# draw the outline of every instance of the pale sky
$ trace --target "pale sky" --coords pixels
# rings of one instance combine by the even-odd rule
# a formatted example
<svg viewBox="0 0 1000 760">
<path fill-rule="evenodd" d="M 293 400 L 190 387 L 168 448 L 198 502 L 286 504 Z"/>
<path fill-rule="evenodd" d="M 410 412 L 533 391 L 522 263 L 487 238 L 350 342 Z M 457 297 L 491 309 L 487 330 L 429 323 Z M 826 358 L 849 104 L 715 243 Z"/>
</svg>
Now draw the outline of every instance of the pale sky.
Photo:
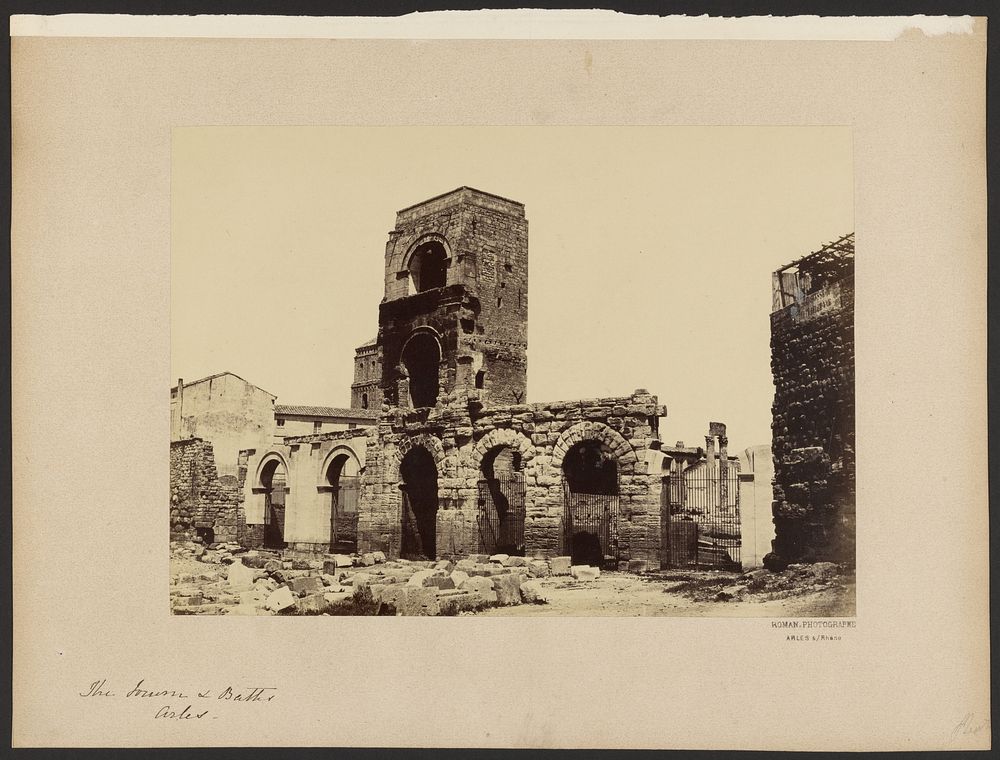
<svg viewBox="0 0 1000 760">
<path fill-rule="evenodd" d="M 769 334 L 771 271 L 853 230 L 852 140 L 849 127 L 192 127 L 173 130 L 171 376 L 189 381 L 228 369 L 277 396 L 279 403 L 349 406 L 355 347 L 375 336 L 383 285 L 384 247 L 397 210 L 464 185 L 524 202 L 529 225 L 528 402 L 625 395 L 642 386 L 658 396 L 669 412 L 660 429 L 663 440 L 702 446 L 710 419 L 727 423 L 730 452 L 770 441 L 771 380 Z"/>
</svg>

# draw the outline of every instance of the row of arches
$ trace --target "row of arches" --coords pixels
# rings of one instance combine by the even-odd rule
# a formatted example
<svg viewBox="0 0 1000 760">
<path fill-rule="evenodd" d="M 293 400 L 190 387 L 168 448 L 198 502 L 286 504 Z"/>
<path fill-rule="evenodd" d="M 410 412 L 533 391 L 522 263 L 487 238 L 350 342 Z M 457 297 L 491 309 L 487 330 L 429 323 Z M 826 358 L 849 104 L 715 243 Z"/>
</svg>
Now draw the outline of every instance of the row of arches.
<svg viewBox="0 0 1000 760">
<path fill-rule="evenodd" d="M 327 456 L 320 470 L 320 480 L 316 487 L 319 493 L 328 495 L 330 512 L 330 528 L 329 551 L 348 553 L 356 550 L 361 468 L 357 455 L 348 446 L 334 448 Z M 286 547 L 286 497 L 289 492 L 289 470 L 285 459 L 279 452 L 272 452 L 263 457 L 258 467 L 253 491 L 263 495 L 263 547 L 270 549 L 282 549 Z"/>
<path fill-rule="evenodd" d="M 601 564 L 614 545 L 621 472 L 637 460 L 630 446 L 619 434 L 599 423 L 580 423 L 564 433 L 552 452 L 557 455 L 564 493 L 564 548 L 577 563 Z M 525 548 L 525 466 L 534 456 L 534 448 L 527 437 L 505 428 L 492 431 L 475 445 L 471 455 L 478 460 L 479 480 L 477 515 L 480 549 L 490 553 L 524 554 Z M 441 440 L 427 434 L 404 438 L 386 476 L 397 484 L 400 494 L 400 556 L 410 559 L 433 559 L 438 555 L 437 527 L 440 502 L 439 479 L 450 468 Z M 323 462 L 318 490 L 329 498 L 331 552 L 351 552 L 357 548 L 361 465 L 352 450 L 344 446 L 331 451 Z M 284 548 L 285 498 L 288 491 L 288 467 L 280 453 L 272 452 L 260 460 L 255 491 L 264 493 L 264 546 L 277 549 Z"/>
<path fill-rule="evenodd" d="M 604 436 L 627 447 L 627 455 L 592 432 L 604 427 L 591 429 L 591 436 L 580 430 L 562 447 L 563 455 L 560 464 L 564 493 L 564 548 L 576 563 L 602 565 L 613 551 L 616 538 L 621 469 L 636 459 L 631 447 L 616 433 Z M 489 553 L 525 554 L 525 494 L 524 469 L 526 456 L 534 455 L 527 439 L 509 430 L 495 430 L 480 442 L 474 450 L 480 461 L 477 524 L 481 551 Z M 401 529 L 400 556 L 409 559 L 431 559 L 436 556 L 437 544 L 436 528 L 439 505 L 438 477 L 445 461 L 440 442 L 429 436 L 408 439 L 399 459 L 399 488 L 401 492 Z"/>
</svg>

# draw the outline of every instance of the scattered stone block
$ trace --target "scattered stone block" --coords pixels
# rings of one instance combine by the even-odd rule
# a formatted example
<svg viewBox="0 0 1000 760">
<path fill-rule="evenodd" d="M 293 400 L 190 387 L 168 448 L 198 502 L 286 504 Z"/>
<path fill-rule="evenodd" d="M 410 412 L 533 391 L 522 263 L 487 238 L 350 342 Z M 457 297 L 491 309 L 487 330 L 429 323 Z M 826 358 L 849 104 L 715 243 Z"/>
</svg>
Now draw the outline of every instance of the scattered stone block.
<svg viewBox="0 0 1000 760">
<path fill-rule="evenodd" d="M 317 576 L 303 576 L 291 580 L 288 585 L 295 594 L 300 595 L 305 595 L 318 593 L 322 591 L 323 585 L 321 578 Z"/>
<path fill-rule="evenodd" d="M 533 560 L 527 564 L 528 573 L 533 577 L 546 577 L 550 575 L 550 569 L 548 563 L 544 560 Z"/>
<path fill-rule="evenodd" d="M 264 569 L 268 563 L 274 561 L 270 556 L 247 553 L 242 556 L 242 561 L 245 566 L 257 569 Z"/>
<path fill-rule="evenodd" d="M 484 604 L 495 604 L 498 598 L 497 594 L 493 587 L 493 580 L 484 576 L 472 576 L 465 581 L 460 588 L 465 591 L 475 594 L 480 602 Z"/>
<path fill-rule="evenodd" d="M 456 588 L 460 588 L 463 582 L 471 576 L 462 570 L 456 570 L 451 571 L 450 577 Z"/>
<path fill-rule="evenodd" d="M 339 579 L 337 576 L 325 573 L 318 577 L 320 577 L 324 585 L 329 586 L 339 586 Z"/>
<path fill-rule="evenodd" d="M 522 567 L 527 566 L 528 562 L 525 557 L 517 556 L 509 556 L 501 562 L 504 567 Z"/>
<path fill-rule="evenodd" d="M 466 610 L 474 610 L 482 605 L 477 595 L 464 591 L 454 590 L 452 591 L 446 591 L 438 594 L 439 611 L 441 615 L 453 615 Z"/>
<path fill-rule="evenodd" d="M 260 591 L 250 590 L 252 591 L 241 592 L 239 595 L 239 604 L 244 605 L 252 605 L 256 606 L 262 599 L 262 594 Z"/>
<path fill-rule="evenodd" d="M 648 571 L 648 566 L 649 564 L 647 560 L 635 559 L 628 560 L 628 572 L 633 573 L 644 573 Z"/>
<path fill-rule="evenodd" d="M 310 561 L 304 559 L 296 558 L 292 560 L 292 570 L 311 570 L 311 565 Z"/>
<path fill-rule="evenodd" d="M 439 589 L 455 589 L 455 584 L 449 576 L 432 576 L 425 579 L 424 584 L 425 587 L 435 587 Z"/>
<path fill-rule="evenodd" d="M 365 553 L 361 555 L 361 565 L 368 567 L 376 565 L 376 561 L 373 553 Z"/>
<path fill-rule="evenodd" d="M 521 604 L 522 600 L 520 588 L 522 577 L 516 574 L 504 574 L 506 575 L 496 576 L 493 581 L 498 603 L 502 606 L 511 606 Z"/>
<path fill-rule="evenodd" d="M 553 557 L 549 562 L 550 571 L 552 575 L 570 575 L 572 562 L 571 557 L 565 556 Z"/>
<path fill-rule="evenodd" d="M 481 554 L 470 554 L 468 560 L 474 564 L 483 564 L 488 563 L 490 559 L 489 555 Z"/>
<path fill-rule="evenodd" d="M 374 559 L 376 563 L 385 563 L 387 558 L 384 552 L 380 551 L 376 551 L 372 553 Z"/>
<path fill-rule="evenodd" d="M 521 597 L 524 603 L 533 604 L 539 604 L 546 603 L 547 600 L 542 589 L 541 582 L 537 580 L 529 580 L 524 582 L 520 586 Z"/>
<path fill-rule="evenodd" d="M 228 583 L 232 586 L 249 586 L 253 584 L 254 580 L 254 570 L 243 565 L 242 561 L 236 559 L 228 568 L 226 576 Z"/>
<path fill-rule="evenodd" d="M 290 588 L 286 586 L 281 586 L 269 595 L 265 603 L 265 607 L 273 611 L 278 612 L 293 606 L 296 600 Z"/>
<path fill-rule="evenodd" d="M 600 575 L 600 570 L 599 568 L 587 565 L 575 565 L 571 567 L 571 574 L 573 578 L 582 581 L 589 581 L 596 580 Z"/>
<path fill-rule="evenodd" d="M 438 561 L 434 566 L 434 569 L 439 570 L 444 570 L 450 572 L 454 567 L 454 563 L 447 559 Z"/>
<path fill-rule="evenodd" d="M 498 563 L 503 564 L 503 562 L 509 558 L 509 555 L 500 553 L 489 556 L 488 561 L 492 563 Z"/>
<path fill-rule="evenodd" d="M 305 614 L 319 614 L 327 610 L 328 604 L 324 593 L 316 593 L 307 595 L 295 602 L 295 608 L 297 612 Z"/>
<path fill-rule="evenodd" d="M 334 574 L 338 568 L 349 567 L 353 566 L 353 559 L 347 555 L 339 555 L 335 554 L 330 558 L 326 559 L 323 564 L 323 571 L 330 574 Z"/>
<path fill-rule="evenodd" d="M 419 570 L 412 575 L 407 582 L 408 585 L 413 586 L 421 587 L 425 585 L 424 581 L 435 575 L 435 571 L 431 569 Z"/>
<path fill-rule="evenodd" d="M 352 595 L 350 591 L 331 591 L 327 590 L 323 595 L 328 605 L 335 605 L 350 599 Z"/>
<path fill-rule="evenodd" d="M 282 571 L 282 563 L 277 560 L 272 559 L 265 562 L 263 568 L 267 573 L 273 574 Z"/>
</svg>

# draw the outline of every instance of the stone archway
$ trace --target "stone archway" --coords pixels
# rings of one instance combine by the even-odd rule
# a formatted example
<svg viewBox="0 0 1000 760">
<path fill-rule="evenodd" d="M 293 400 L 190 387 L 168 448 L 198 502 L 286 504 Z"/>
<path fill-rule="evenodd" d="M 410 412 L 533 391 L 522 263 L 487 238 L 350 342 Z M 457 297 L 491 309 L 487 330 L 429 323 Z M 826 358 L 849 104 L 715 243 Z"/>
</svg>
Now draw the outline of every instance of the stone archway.
<svg viewBox="0 0 1000 760">
<path fill-rule="evenodd" d="M 407 559 L 436 559 L 436 527 L 438 507 L 438 471 L 432 454 L 420 445 L 410 449 L 400 462 L 400 485 L 402 508 L 400 557 Z"/>
<path fill-rule="evenodd" d="M 318 490 L 329 494 L 330 516 L 330 535 L 329 548 L 330 552 L 349 553 L 357 551 L 358 509 L 360 490 L 360 465 L 358 457 L 350 447 L 338 446 L 329 453 L 321 469 Z"/>
<path fill-rule="evenodd" d="M 399 525 L 401 530 L 399 557 L 412 559 L 435 558 L 437 550 L 437 514 L 439 506 L 438 480 L 448 472 L 448 460 L 442 442 L 431 434 L 419 434 L 403 439 L 398 446 L 396 455 L 390 458 L 387 474 L 389 481 L 397 484 L 400 495 Z"/>
<path fill-rule="evenodd" d="M 619 433 L 604 423 L 596 422 L 580 422 L 566 429 L 560 436 L 553 448 L 552 461 L 556 466 L 564 460 L 567 453 L 572 446 L 586 440 L 594 440 L 603 444 L 616 456 L 620 471 L 624 474 L 629 474 L 633 472 L 638 458 L 631 444 Z"/>
<path fill-rule="evenodd" d="M 561 435 L 553 450 L 553 466 L 560 467 L 563 485 L 564 510 L 563 519 L 563 550 L 571 556 L 573 563 L 615 567 L 618 557 L 618 519 L 620 511 L 620 474 L 634 472 L 638 459 L 632 447 L 624 437 L 603 423 L 583 422 L 572 426 Z"/>
<path fill-rule="evenodd" d="M 275 453 L 264 456 L 258 468 L 254 490 L 263 498 L 263 547 L 269 549 L 285 549 L 284 533 L 286 510 L 286 497 L 288 490 L 288 470 L 283 458 Z"/>
<path fill-rule="evenodd" d="M 441 343 L 437 335 L 427 329 L 418 329 L 412 333 L 405 343 L 400 353 L 399 365 L 405 373 L 406 383 L 405 392 L 409 394 L 406 401 L 412 408 L 434 407 L 440 391 L 440 369 L 442 357 Z M 400 389 L 401 396 L 405 389 Z"/>
</svg>

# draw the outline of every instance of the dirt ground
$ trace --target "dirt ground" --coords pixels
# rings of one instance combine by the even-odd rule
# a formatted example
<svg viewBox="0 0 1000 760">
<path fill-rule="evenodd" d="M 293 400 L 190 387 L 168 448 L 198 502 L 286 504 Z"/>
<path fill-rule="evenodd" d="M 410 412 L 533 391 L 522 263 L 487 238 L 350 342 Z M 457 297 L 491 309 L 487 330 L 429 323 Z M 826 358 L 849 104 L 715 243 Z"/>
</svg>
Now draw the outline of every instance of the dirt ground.
<svg viewBox="0 0 1000 760">
<path fill-rule="evenodd" d="M 672 573 L 665 577 L 643 576 L 608 572 L 595 581 L 579 582 L 562 576 L 539 579 L 548 603 L 492 608 L 476 614 L 484 616 L 682 616 L 727 617 L 852 617 L 855 613 L 855 582 L 853 577 L 838 578 L 829 584 L 783 584 L 780 590 L 743 591 L 733 594 L 732 598 L 717 598 L 723 590 L 741 588 L 747 575 L 706 572 Z"/>
</svg>

